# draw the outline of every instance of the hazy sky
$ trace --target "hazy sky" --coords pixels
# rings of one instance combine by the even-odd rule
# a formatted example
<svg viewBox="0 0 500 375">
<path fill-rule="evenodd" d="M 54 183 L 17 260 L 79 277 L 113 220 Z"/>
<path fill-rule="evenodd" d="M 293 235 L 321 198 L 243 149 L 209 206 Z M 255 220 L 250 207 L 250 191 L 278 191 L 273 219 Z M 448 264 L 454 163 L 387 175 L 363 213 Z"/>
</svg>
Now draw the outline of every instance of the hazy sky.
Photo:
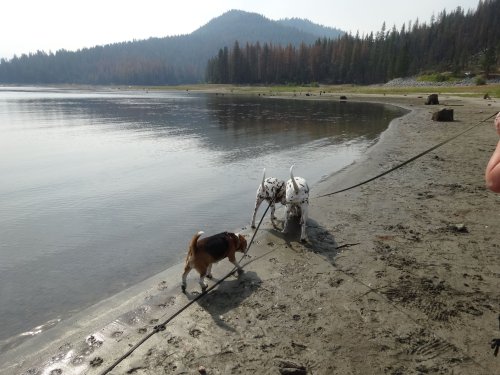
<svg viewBox="0 0 500 375">
<path fill-rule="evenodd" d="M 386 22 L 388 28 L 395 24 L 399 29 L 403 23 L 417 19 L 428 22 L 433 14 L 436 15 L 444 9 L 450 11 L 459 6 L 466 10 L 476 8 L 480 0 L 299 0 L 203 0 L 195 1 L 187 0 L 179 1 L 157 0 L 90 0 L 82 1 L 60 0 L 5 0 L 0 6 L 0 58 L 11 58 L 14 54 L 19 55 L 40 50 L 55 52 L 60 49 L 74 50 L 110 43 L 189 33 L 230 9 L 239 9 L 261 14 L 271 19 L 289 18 L 293 17 L 306 18 L 316 23 L 339 28 L 354 33 L 358 30 L 361 34 L 380 30 L 382 23 Z"/>
</svg>

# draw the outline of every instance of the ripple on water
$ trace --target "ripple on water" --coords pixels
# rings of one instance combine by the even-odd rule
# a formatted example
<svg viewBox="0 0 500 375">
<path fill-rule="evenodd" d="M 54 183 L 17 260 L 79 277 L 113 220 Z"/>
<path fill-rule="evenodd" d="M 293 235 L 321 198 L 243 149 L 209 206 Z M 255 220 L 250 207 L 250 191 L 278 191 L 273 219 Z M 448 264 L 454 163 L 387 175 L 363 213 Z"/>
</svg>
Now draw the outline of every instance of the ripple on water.
<svg viewBox="0 0 500 375">
<path fill-rule="evenodd" d="M 30 338 L 37 336 L 49 329 L 57 325 L 61 321 L 60 317 L 55 319 L 52 319 L 41 325 L 35 327 L 27 331 L 23 332 L 18 335 L 12 337 L 2 341 L 0 341 L 0 352 L 7 351 L 19 345 Z"/>
</svg>

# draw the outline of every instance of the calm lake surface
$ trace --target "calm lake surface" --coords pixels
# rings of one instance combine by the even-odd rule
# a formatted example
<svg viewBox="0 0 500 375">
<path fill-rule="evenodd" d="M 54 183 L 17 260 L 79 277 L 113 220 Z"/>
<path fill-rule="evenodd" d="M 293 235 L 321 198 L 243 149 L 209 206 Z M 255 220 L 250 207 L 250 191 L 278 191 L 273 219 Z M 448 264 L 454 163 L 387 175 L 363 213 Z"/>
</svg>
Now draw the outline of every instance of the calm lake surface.
<svg viewBox="0 0 500 375">
<path fill-rule="evenodd" d="M 258 185 L 265 167 L 268 175 L 287 179 L 290 165 L 295 163 L 295 174 L 306 178 L 312 188 L 321 179 L 351 163 L 373 143 L 393 118 L 403 114 L 402 110 L 391 106 L 331 101 L 308 101 L 198 94 L 184 92 L 106 91 L 65 90 L 34 88 L 0 88 L 0 352 L 89 306 L 184 260 L 187 244 L 194 233 L 201 229 L 210 234 L 226 230 L 237 230 L 249 224 Z"/>
</svg>

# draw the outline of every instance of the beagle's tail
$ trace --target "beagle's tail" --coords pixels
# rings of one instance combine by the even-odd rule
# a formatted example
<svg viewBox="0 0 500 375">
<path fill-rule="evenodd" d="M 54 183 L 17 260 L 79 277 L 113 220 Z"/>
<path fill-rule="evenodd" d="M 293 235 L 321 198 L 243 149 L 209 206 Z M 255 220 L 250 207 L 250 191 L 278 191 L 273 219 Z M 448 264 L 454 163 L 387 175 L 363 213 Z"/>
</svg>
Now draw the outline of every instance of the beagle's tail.
<svg viewBox="0 0 500 375">
<path fill-rule="evenodd" d="M 264 167 L 263 172 L 262 181 L 261 183 L 262 189 L 264 192 L 264 188 L 265 174 L 266 170 Z"/>
<path fill-rule="evenodd" d="M 290 169 L 290 176 L 293 184 L 294 190 L 296 194 L 299 192 L 299 188 L 297 184 L 293 175 L 293 169 L 294 165 L 292 165 Z"/>
<path fill-rule="evenodd" d="M 189 248 L 189 253 L 191 254 L 195 254 L 197 249 L 197 242 L 200 236 L 204 234 L 203 230 L 196 233 L 198 234 L 196 234 L 194 235 L 190 243 Z"/>
</svg>

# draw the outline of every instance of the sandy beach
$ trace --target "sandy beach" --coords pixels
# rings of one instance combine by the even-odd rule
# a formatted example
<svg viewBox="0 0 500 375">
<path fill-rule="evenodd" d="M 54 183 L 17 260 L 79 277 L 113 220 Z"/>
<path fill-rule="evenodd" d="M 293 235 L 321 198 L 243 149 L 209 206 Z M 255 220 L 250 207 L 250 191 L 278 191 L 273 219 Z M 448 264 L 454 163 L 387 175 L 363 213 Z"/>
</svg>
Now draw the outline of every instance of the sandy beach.
<svg viewBox="0 0 500 375">
<path fill-rule="evenodd" d="M 407 108 L 411 112 L 394 121 L 362 159 L 312 187 L 308 228 L 308 243 L 300 243 L 298 225 L 286 237 L 274 228 L 266 217 L 243 264 L 246 273 L 239 277 L 230 277 L 170 322 L 165 329 L 153 335 L 112 370 L 110 374 L 250 374 L 492 374 L 500 373 L 500 360 L 491 345 L 492 339 L 500 339 L 500 231 L 500 197 L 484 188 L 484 168 L 498 140 L 491 120 L 396 171 L 360 187 L 330 196 L 320 196 L 355 184 L 387 170 L 450 137 L 484 120 L 500 110 L 500 101 L 440 95 L 440 106 L 426 106 L 422 95 L 355 96 L 347 94 L 348 100 L 391 104 Z M 105 303 L 83 312 L 51 334 L 51 342 L 33 342 L 0 357 L 0 374 L 100 374 L 160 324 L 199 294 L 196 272 L 189 274 L 187 294 L 181 294 L 179 266 L 145 282 Z M 443 107 L 453 108 L 455 122 L 433 122 L 431 113 Z M 213 268 L 215 278 L 224 276 L 232 267 L 224 260 Z M 306 98 L 310 100 L 338 100 L 338 94 Z M 253 232 L 249 226 L 240 229 L 250 237 Z M 242 212 L 249 220 L 252 212 Z M 283 218 L 281 207 L 276 216 Z"/>
</svg>

